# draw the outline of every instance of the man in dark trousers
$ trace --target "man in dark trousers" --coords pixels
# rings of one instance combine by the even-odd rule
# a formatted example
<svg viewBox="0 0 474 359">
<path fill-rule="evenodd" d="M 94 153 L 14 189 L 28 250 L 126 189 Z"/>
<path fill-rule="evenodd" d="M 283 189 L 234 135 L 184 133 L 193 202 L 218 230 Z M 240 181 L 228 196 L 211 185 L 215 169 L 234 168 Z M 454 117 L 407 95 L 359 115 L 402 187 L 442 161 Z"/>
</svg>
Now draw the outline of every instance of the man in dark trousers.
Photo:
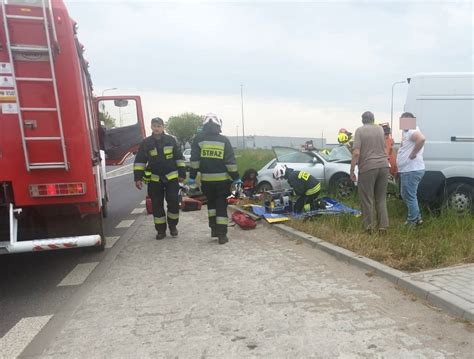
<svg viewBox="0 0 474 359">
<path fill-rule="evenodd" d="M 222 122 L 215 114 L 209 113 L 204 119 L 202 132 L 198 133 L 193 141 L 190 160 L 191 164 L 190 177 L 188 184 L 193 185 L 198 171 L 201 173 L 201 188 L 207 199 L 209 226 L 211 229 L 211 237 L 218 237 L 218 244 L 224 244 L 228 242 L 227 233 L 228 218 L 227 213 L 227 198 L 230 194 L 230 189 L 231 183 L 238 184 L 242 183 L 239 176 L 233 150 L 228 138 L 220 134 L 221 132 Z"/>
<path fill-rule="evenodd" d="M 137 189 L 141 190 L 143 186 L 143 179 L 145 172 L 152 173 L 148 180 L 148 196 L 151 198 L 154 218 L 155 227 L 157 231 L 156 239 L 160 240 L 165 238 L 167 223 L 172 237 L 176 237 L 178 234 L 177 226 L 179 218 L 179 201 L 178 197 L 179 189 L 179 182 L 183 182 L 186 177 L 185 161 L 181 150 L 177 144 L 175 138 L 164 133 L 164 123 L 162 119 L 157 117 L 151 120 L 152 135 L 146 138 L 141 144 L 137 153 L 133 167 L 134 171 L 134 178 Z M 164 198 L 166 198 L 167 206 L 167 214 L 164 208 Z"/>
<path fill-rule="evenodd" d="M 296 213 L 300 213 L 306 211 L 314 210 L 319 208 L 317 201 L 321 187 L 320 183 L 317 179 L 307 172 L 303 171 L 294 170 L 282 164 L 277 164 L 274 169 L 273 176 L 276 180 L 286 179 L 293 190 L 298 197 L 293 207 L 293 211 Z"/>
</svg>

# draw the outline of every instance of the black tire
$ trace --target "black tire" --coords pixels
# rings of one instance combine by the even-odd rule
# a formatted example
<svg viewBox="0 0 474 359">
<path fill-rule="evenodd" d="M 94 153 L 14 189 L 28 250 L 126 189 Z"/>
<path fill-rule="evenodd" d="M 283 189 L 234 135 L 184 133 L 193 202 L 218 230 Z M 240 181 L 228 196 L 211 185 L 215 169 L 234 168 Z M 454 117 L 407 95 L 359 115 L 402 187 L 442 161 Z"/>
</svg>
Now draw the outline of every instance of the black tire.
<svg viewBox="0 0 474 359">
<path fill-rule="evenodd" d="M 105 249 L 106 242 L 106 238 L 104 232 L 103 220 L 103 216 L 102 212 L 97 214 L 90 214 L 83 218 L 81 223 L 84 229 L 82 235 L 99 234 L 101 237 L 101 244 L 98 246 L 89 247 L 90 251 L 99 252 Z"/>
<path fill-rule="evenodd" d="M 456 182 L 451 184 L 447 186 L 445 199 L 444 203 L 447 208 L 451 209 L 460 214 L 466 213 L 474 211 L 473 203 L 474 193 L 474 187 L 469 184 L 460 182 Z"/>
<path fill-rule="evenodd" d="M 102 200 L 102 216 L 103 218 L 107 218 L 108 214 L 108 201 L 107 186 L 105 180 L 104 182 L 104 188 L 105 194 L 103 199 Z"/>
<path fill-rule="evenodd" d="M 257 193 L 262 193 L 266 191 L 272 190 L 273 189 L 272 185 L 268 182 L 262 182 L 257 185 Z"/>
<path fill-rule="evenodd" d="M 330 193 L 335 196 L 339 198 L 348 198 L 354 193 L 355 187 L 354 183 L 353 183 L 348 175 L 338 175 L 338 176 L 334 178 L 331 182 L 330 189 Z"/>
<path fill-rule="evenodd" d="M 108 214 L 108 202 L 107 198 L 103 198 L 102 201 L 102 216 L 103 218 L 107 218 Z"/>
</svg>

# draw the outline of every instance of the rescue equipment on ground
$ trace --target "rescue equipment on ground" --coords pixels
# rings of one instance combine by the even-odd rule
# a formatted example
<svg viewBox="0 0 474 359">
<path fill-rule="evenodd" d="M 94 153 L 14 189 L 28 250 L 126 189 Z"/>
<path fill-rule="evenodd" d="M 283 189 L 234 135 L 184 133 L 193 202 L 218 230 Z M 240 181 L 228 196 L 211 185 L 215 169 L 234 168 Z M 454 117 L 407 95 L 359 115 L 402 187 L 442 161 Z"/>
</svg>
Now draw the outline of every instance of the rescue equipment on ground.
<svg viewBox="0 0 474 359">
<path fill-rule="evenodd" d="M 248 230 L 257 228 L 256 227 L 256 221 L 246 214 L 240 211 L 235 211 L 232 215 L 232 220 L 240 226 L 243 230 Z"/>
<path fill-rule="evenodd" d="M 200 210 L 202 206 L 202 202 L 196 199 L 191 198 L 187 197 L 184 197 L 181 202 L 180 209 L 183 211 L 193 211 Z"/>
</svg>

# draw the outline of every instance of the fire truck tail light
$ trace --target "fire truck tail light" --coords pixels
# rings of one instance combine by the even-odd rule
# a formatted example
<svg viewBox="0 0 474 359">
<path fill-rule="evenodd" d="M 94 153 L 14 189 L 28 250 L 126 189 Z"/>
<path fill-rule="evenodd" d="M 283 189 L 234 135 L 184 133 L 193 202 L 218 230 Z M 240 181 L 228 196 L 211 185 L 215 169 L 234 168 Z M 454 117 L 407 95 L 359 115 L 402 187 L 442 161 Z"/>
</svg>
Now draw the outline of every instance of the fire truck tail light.
<svg viewBox="0 0 474 359">
<path fill-rule="evenodd" d="M 29 185 L 29 192 L 31 197 L 56 197 L 61 196 L 84 195 L 86 192 L 86 187 L 85 183 L 54 183 L 52 184 L 33 184 Z"/>
</svg>

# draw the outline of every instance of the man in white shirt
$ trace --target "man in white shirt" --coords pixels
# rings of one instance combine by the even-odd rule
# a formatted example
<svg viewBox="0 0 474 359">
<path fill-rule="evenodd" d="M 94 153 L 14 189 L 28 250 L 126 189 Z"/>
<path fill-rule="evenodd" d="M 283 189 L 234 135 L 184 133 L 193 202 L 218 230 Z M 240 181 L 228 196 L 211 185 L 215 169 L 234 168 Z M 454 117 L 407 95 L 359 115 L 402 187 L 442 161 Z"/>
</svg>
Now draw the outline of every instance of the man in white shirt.
<svg viewBox="0 0 474 359">
<path fill-rule="evenodd" d="M 401 185 L 401 195 L 408 209 L 407 219 L 405 224 L 412 225 L 422 225 L 422 220 L 417 198 L 417 192 L 418 186 L 425 173 L 425 165 L 423 159 L 423 151 L 425 140 L 424 136 L 416 125 L 416 118 L 411 112 L 404 112 L 400 118 L 400 127 L 403 131 L 401 144 L 397 154 L 397 165 L 400 177 Z"/>
</svg>

